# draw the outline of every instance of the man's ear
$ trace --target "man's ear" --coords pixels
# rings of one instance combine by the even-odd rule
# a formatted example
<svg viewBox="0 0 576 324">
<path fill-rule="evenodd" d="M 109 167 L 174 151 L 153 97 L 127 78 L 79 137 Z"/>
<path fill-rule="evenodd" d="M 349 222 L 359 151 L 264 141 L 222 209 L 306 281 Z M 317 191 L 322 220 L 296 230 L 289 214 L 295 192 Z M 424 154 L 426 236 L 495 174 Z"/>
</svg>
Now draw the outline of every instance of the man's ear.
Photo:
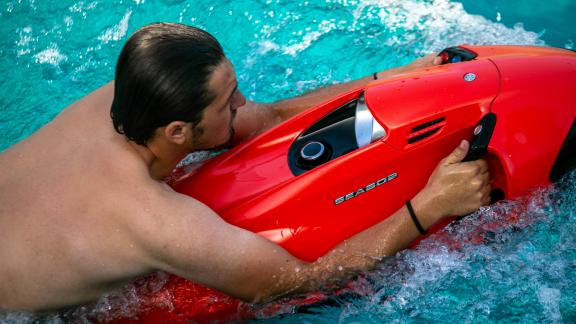
<svg viewBox="0 0 576 324">
<path fill-rule="evenodd" d="M 170 142 L 181 145 L 186 143 L 187 139 L 192 135 L 191 130 L 191 124 L 183 121 L 173 121 L 163 128 L 163 133 L 164 137 Z"/>
</svg>

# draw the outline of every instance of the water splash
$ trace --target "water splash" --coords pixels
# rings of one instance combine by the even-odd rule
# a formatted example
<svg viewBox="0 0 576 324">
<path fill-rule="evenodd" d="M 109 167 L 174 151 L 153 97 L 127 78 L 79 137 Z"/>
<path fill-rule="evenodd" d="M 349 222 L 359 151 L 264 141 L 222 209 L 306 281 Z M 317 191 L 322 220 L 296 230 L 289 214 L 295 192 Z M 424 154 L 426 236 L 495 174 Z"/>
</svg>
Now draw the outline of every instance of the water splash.
<svg viewBox="0 0 576 324">
<path fill-rule="evenodd" d="M 61 53 L 57 45 L 53 43 L 50 47 L 34 55 L 37 64 L 49 64 L 56 67 L 60 65 L 62 62 L 67 60 L 67 56 Z"/>
<path fill-rule="evenodd" d="M 573 292 L 576 279 L 576 245 L 574 238 L 576 227 L 576 171 L 562 180 L 556 188 L 542 188 L 521 199 L 500 202 L 488 208 L 483 209 L 423 241 L 416 249 L 400 252 L 395 257 L 386 259 L 375 272 L 369 274 L 363 279 L 369 282 L 369 293 L 355 292 L 354 298 L 336 297 L 329 303 L 324 302 L 314 307 L 307 307 L 306 312 L 273 319 L 275 323 L 302 321 L 312 318 L 316 321 L 361 322 L 436 322 L 450 315 L 450 321 L 467 323 L 474 322 L 493 322 L 505 319 L 514 322 L 573 322 L 576 318 L 576 297 Z"/>
<path fill-rule="evenodd" d="M 460 5 L 446 0 L 412 1 L 342 0 L 305 3 L 270 1 L 260 4 L 245 1 L 225 2 L 216 6 L 210 1 L 198 1 L 188 10 L 189 3 L 173 2 L 166 6 L 135 0 L 107 7 L 105 2 L 68 1 L 51 3 L 45 6 L 63 5 L 68 18 L 62 16 L 62 12 L 46 10 L 44 14 L 30 4 L 12 1 L 5 4 L 2 18 L 9 28 L 0 51 L 0 60 L 15 52 L 6 66 L 23 65 L 28 74 L 11 71 L 9 83 L 22 84 L 20 92 L 5 86 L 19 98 L 30 98 L 33 106 L 60 108 L 111 78 L 113 63 L 129 30 L 154 20 L 178 20 L 204 27 L 217 35 L 237 64 L 241 88 L 250 89 L 251 98 L 263 101 L 293 96 L 325 84 L 367 75 L 375 70 L 407 63 L 422 54 L 457 44 L 544 44 L 537 34 L 527 31 L 520 24 L 511 29 L 481 17 L 467 14 Z M 438 318 L 458 311 L 454 318 L 466 322 L 499 316 L 521 317 L 523 307 L 527 307 L 526 317 L 539 312 L 550 321 L 576 322 L 574 293 L 569 293 L 575 282 L 574 211 L 575 179 L 570 184 L 550 197 L 545 190 L 526 201 L 504 202 L 464 220 L 446 235 L 453 239 L 424 241 L 419 249 L 404 252 L 382 264 L 379 271 L 366 276 L 365 282 L 356 282 L 354 292 L 359 298 L 334 297 L 336 306 L 311 306 L 306 311 L 317 313 L 309 321 L 381 322 L 384 318 L 391 322 Z M 57 323 L 70 320 L 112 319 L 116 316 L 131 316 L 145 307 L 170 307 L 170 294 L 153 305 L 143 305 L 133 283 L 117 293 L 103 297 L 97 304 L 66 314 L 55 314 L 38 320 Z M 46 52 L 42 59 L 49 65 L 52 61 L 72 65 L 72 73 L 61 73 L 55 87 L 37 88 L 37 84 L 48 84 L 53 80 L 41 77 L 43 69 L 34 70 L 35 55 L 50 48 L 51 44 L 57 44 L 57 52 Z M 37 318 L 27 313 L 0 313 L 0 322 L 33 322 Z M 520 216 L 518 225 L 492 228 L 488 225 L 515 210 Z M 38 112 L 20 113 L 25 105 L 15 99 L 1 108 L 18 107 L 18 114 L 38 119 Z M 220 10 L 226 18 L 234 5 L 243 10 L 245 22 L 236 17 L 217 19 Z M 22 137 L 3 134 L 2 149 Z M 57 100 L 48 102 L 31 92 L 53 95 Z M 297 314 L 295 319 L 305 321 L 307 314 Z M 12 121 L 4 129 L 17 130 Z M 58 54 L 66 53 L 67 60 L 58 60 Z M 285 313 L 299 309 L 286 305 Z M 62 89 L 66 89 L 66 100 L 62 99 Z M 161 286 L 164 281 L 161 277 L 156 282 Z"/>
<path fill-rule="evenodd" d="M 239 57 L 246 74 L 240 76 L 241 83 L 250 83 L 250 97 L 256 96 L 265 101 L 294 96 L 318 87 L 368 75 L 377 70 L 406 64 L 420 56 L 441 50 L 446 47 L 462 44 L 482 45 L 489 44 L 544 45 L 539 34 L 526 30 L 520 25 L 509 28 L 500 23 L 491 21 L 483 17 L 466 13 L 460 3 L 446 0 L 407 1 L 351 0 L 335 0 L 322 3 L 312 2 L 307 5 L 303 3 L 286 4 L 281 13 L 276 12 L 273 18 L 266 14 L 271 10 L 264 8 L 261 12 L 247 11 L 243 14 L 260 23 L 254 25 L 257 31 L 248 53 Z M 302 73 L 292 73 L 286 70 L 286 66 L 305 66 L 315 72 L 310 78 L 303 78 Z M 261 62 L 276 62 L 280 57 L 286 64 L 257 64 Z M 259 80 L 249 76 L 268 75 L 267 79 Z M 329 53 L 346 53 L 338 55 Z"/>
<path fill-rule="evenodd" d="M 100 322 L 107 322 L 115 319 L 126 318 L 133 318 L 147 309 L 151 307 L 172 309 L 172 294 L 165 286 L 169 279 L 169 274 L 162 272 L 158 272 L 138 280 L 126 286 L 117 292 L 106 295 L 99 299 L 95 306 L 82 308 L 76 310 L 70 314 L 66 314 L 69 319 L 91 319 Z M 156 297 L 153 299 L 142 297 L 152 295 Z"/>
<path fill-rule="evenodd" d="M 122 18 L 118 24 L 105 30 L 103 34 L 97 38 L 104 43 L 108 43 L 112 41 L 118 41 L 124 37 L 128 31 L 129 21 L 133 11 L 128 10 Z"/>
<path fill-rule="evenodd" d="M 0 322 L 15 323 L 37 322 L 46 323 L 93 323 L 91 322 L 104 323 L 120 319 L 133 318 L 151 308 L 162 308 L 173 309 L 171 292 L 164 288 L 169 279 L 169 275 L 162 272 L 156 272 L 127 285 L 118 291 L 103 296 L 95 303 L 72 309 L 64 312 L 40 316 L 29 313 L 21 312 L 8 314 L 8 316 L 3 318 L 0 312 Z M 156 298 L 151 299 L 144 297 L 152 295 Z"/>
</svg>

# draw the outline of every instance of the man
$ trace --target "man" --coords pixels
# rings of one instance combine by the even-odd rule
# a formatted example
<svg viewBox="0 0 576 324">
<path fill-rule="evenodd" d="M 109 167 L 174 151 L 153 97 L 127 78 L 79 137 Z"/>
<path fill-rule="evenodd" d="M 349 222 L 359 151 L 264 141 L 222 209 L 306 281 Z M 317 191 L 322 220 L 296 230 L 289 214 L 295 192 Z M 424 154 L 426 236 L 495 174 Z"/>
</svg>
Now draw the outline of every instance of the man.
<svg viewBox="0 0 576 324">
<path fill-rule="evenodd" d="M 238 141 L 261 132 L 301 111 L 340 93 L 369 84 L 373 76 L 325 88 L 300 97 L 271 104 L 259 104 L 247 101 L 238 89 L 234 69 L 213 37 L 202 30 L 178 24 L 154 24 L 141 29 L 130 38 L 119 57 L 115 80 L 74 103 L 38 132 L 4 152 L 0 157 L 0 284 L 0 308 L 11 310 L 49 310 L 92 301 L 105 293 L 154 270 L 171 272 L 245 300 L 257 302 L 266 301 L 289 292 L 303 292 L 317 289 L 327 283 L 373 267 L 377 259 L 394 254 L 421 235 L 405 207 L 384 221 L 348 240 L 314 263 L 300 261 L 278 246 L 252 233 L 226 223 L 207 207 L 195 199 L 176 193 L 163 182 L 179 161 L 192 151 L 226 146 L 234 137 Z M 469 144 L 465 141 L 439 164 L 426 185 L 411 201 L 417 220 L 424 229 L 446 216 L 467 214 L 489 202 L 488 172 L 485 161 L 461 163 Z M 419 67 L 438 64 L 432 55 L 404 67 L 377 73 L 381 80 Z"/>
</svg>

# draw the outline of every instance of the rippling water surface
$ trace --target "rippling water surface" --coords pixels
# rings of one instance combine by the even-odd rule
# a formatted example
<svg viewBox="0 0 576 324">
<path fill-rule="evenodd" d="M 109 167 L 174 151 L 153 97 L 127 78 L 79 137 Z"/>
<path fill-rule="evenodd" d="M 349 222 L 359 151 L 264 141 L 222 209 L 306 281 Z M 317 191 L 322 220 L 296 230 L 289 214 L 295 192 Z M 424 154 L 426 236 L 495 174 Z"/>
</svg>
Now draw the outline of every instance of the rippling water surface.
<svg viewBox="0 0 576 324">
<path fill-rule="evenodd" d="M 336 322 L 374 323 L 383 322 L 408 323 L 438 322 L 445 323 L 482 323 L 491 322 L 518 323 L 574 323 L 576 319 L 576 246 L 574 231 L 576 227 L 576 173 L 565 179 L 557 189 L 540 189 L 519 200 L 501 202 L 477 212 L 456 225 L 427 239 L 417 249 L 404 251 L 384 262 L 377 271 L 368 275 L 356 293 L 347 298 L 337 297 L 327 303 L 306 308 L 305 312 L 276 317 L 266 321 L 282 323 L 296 322 L 325 323 Z"/>
<path fill-rule="evenodd" d="M 129 35 L 144 24 L 159 21 L 173 21 L 199 26 L 214 34 L 221 42 L 236 68 L 241 90 L 254 101 L 272 101 L 300 94 L 316 87 L 368 75 L 374 71 L 407 63 L 419 56 L 458 44 L 517 44 L 569 46 L 575 34 L 569 32 L 548 40 L 556 27 L 551 21 L 574 17 L 574 6 L 569 2 L 556 0 L 555 18 L 543 13 L 540 20 L 533 18 L 522 26 L 523 15 L 518 13 L 510 24 L 505 19 L 512 8 L 497 1 L 484 1 L 496 7 L 480 8 L 447 0 L 425 1 L 332 0 L 320 1 L 221 1 L 135 0 L 131 1 L 17 0 L 0 3 L 0 111 L 0 152 L 29 135 L 49 121 L 67 105 L 112 79 L 117 55 Z M 383 263 L 378 271 L 367 275 L 358 285 L 358 291 L 304 308 L 286 310 L 287 314 L 260 320 L 276 322 L 449 322 L 519 321 L 532 322 L 576 322 L 576 281 L 575 218 L 576 182 L 573 175 L 558 190 L 540 189 L 523 200 L 502 202 L 467 219 L 443 236 L 426 241 L 417 249 L 403 252 Z M 95 314 L 102 319 L 114 318 L 107 309 L 120 306 L 127 314 L 138 305 L 138 297 L 129 285 L 121 294 L 103 298 L 96 307 L 77 312 L 77 321 Z M 30 314 L 9 313 L 1 315 L 0 321 L 15 322 L 34 320 Z M 490 226 L 511 215 L 521 220 L 513 226 Z M 61 315 L 55 314 L 42 319 L 56 322 L 64 320 Z M 482 242 L 472 241 L 468 237 L 482 237 Z M 536 1 L 529 1 L 517 6 L 530 6 Z M 164 279 L 160 274 L 157 282 L 160 286 Z M 163 302 L 170 304 L 169 296 Z"/>
</svg>

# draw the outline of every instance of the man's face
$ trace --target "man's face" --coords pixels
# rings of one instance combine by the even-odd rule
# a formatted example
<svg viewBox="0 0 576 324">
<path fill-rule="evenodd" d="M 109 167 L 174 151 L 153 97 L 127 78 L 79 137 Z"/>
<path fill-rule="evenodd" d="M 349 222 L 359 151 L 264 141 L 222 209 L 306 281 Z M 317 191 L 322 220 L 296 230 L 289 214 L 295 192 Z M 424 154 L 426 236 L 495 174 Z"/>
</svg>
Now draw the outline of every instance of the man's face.
<svg viewBox="0 0 576 324">
<path fill-rule="evenodd" d="M 194 127 L 194 150 L 201 150 L 214 149 L 227 146 L 234 136 L 233 122 L 236 115 L 236 110 L 245 104 L 246 100 L 237 87 L 237 82 L 233 66 L 228 59 L 224 59 L 221 64 L 216 67 L 211 76 L 208 83 L 208 87 L 213 94 L 215 94 L 215 98 L 209 106 L 204 109 L 201 122 Z"/>
</svg>

